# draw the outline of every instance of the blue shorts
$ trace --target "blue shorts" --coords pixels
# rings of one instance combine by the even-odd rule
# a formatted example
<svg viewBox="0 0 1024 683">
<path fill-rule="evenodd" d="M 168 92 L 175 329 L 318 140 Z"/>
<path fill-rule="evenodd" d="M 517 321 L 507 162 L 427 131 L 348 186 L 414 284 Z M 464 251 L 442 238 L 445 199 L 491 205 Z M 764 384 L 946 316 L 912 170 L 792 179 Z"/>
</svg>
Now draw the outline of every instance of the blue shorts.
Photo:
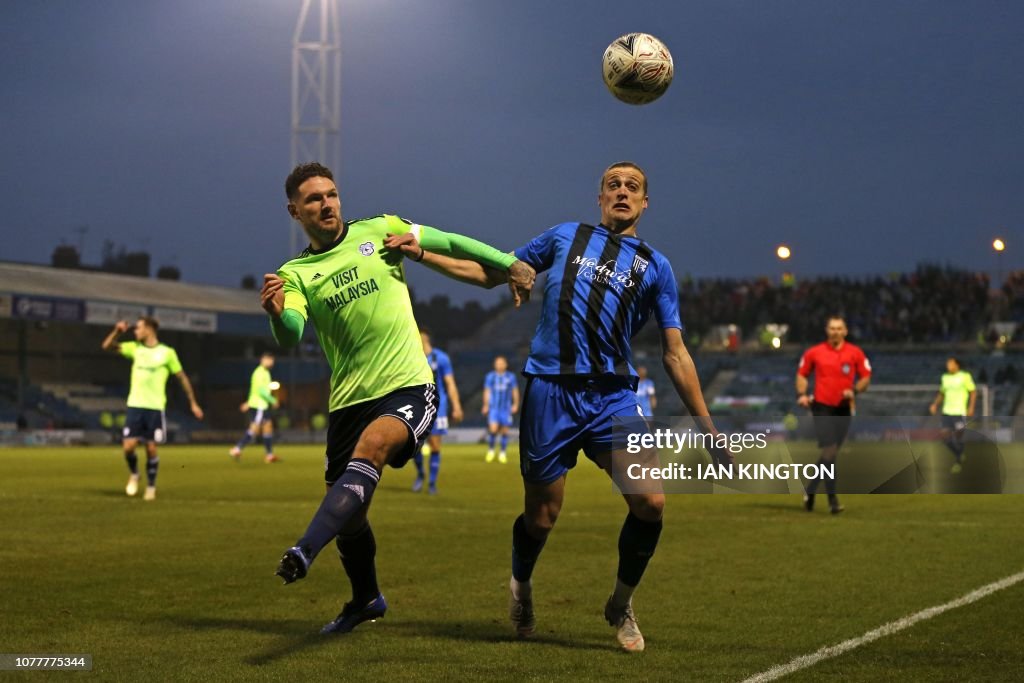
<svg viewBox="0 0 1024 683">
<path fill-rule="evenodd" d="M 579 449 L 591 460 L 612 450 L 613 416 L 637 418 L 640 413 L 637 397 L 628 378 L 615 376 L 597 378 L 532 376 L 528 378 L 524 394 L 520 424 L 520 469 L 524 480 L 530 483 L 545 484 L 559 479 L 576 465 Z"/>
<path fill-rule="evenodd" d="M 506 410 L 504 411 L 489 411 L 487 415 L 487 420 L 488 424 L 496 424 L 501 427 L 511 427 L 513 424 L 513 417 L 510 411 Z"/>
<path fill-rule="evenodd" d="M 260 409 L 256 408 L 250 408 L 247 412 L 250 424 L 254 423 L 261 424 L 265 422 L 271 422 L 272 418 L 272 410 L 269 408 Z"/>
<path fill-rule="evenodd" d="M 132 438 L 159 443 L 163 443 L 166 438 L 166 423 L 163 411 L 152 409 L 128 407 L 126 411 L 125 425 L 122 433 L 125 439 Z"/>
<path fill-rule="evenodd" d="M 433 423 L 430 433 L 431 436 L 442 436 L 447 434 L 448 430 L 448 419 L 447 415 L 438 414 Z"/>
<path fill-rule="evenodd" d="M 943 429 L 954 431 L 962 431 L 966 429 L 966 417 L 961 415 L 949 415 L 943 414 L 941 417 L 941 424 Z"/>
</svg>

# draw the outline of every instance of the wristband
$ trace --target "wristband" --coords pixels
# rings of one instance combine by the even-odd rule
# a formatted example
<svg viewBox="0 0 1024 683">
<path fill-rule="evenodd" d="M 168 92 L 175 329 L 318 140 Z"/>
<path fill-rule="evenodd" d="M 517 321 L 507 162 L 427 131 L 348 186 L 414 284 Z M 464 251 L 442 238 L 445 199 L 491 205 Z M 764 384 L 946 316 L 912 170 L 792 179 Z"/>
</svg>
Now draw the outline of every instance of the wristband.
<svg viewBox="0 0 1024 683">
<path fill-rule="evenodd" d="M 422 262 L 423 259 L 425 255 L 425 250 L 421 245 L 421 250 L 418 256 L 419 257 L 411 257 L 414 262 Z"/>
</svg>

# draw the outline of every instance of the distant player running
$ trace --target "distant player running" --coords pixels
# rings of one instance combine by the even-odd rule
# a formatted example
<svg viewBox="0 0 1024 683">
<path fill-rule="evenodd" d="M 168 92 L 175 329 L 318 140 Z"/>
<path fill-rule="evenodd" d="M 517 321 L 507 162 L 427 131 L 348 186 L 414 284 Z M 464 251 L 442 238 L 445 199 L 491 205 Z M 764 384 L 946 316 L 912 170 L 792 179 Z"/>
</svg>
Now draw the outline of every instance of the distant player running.
<svg viewBox="0 0 1024 683">
<path fill-rule="evenodd" d="M 520 461 L 525 490 L 525 510 L 513 524 L 513 539 L 510 617 L 519 636 L 530 636 L 536 628 L 531 579 L 534 566 L 563 504 L 567 472 L 575 465 L 580 449 L 611 476 L 613 459 L 627 455 L 612 452 L 613 418 L 639 416 L 630 340 L 652 315 L 662 330 L 663 364 L 676 389 L 700 429 L 717 436 L 703 398 L 696 369 L 682 339 L 677 286 L 669 261 L 636 235 L 637 224 L 648 203 L 646 174 L 633 162 L 619 162 L 604 170 L 598 197 L 602 221 L 596 226 L 573 222 L 555 226 L 514 252 L 516 256 L 539 271 L 549 271 L 544 290 L 543 309 L 524 371 L 526 378 L 520 427 Z M 660 539 L 665 498 L 661 492 L 624 494 L 629 511 L 618 539 L 619 562 L 615 587 L 603 612 L 624 650 L 639 651 L 646 647 L 632 609 L 632 596 Z M 492 287 L 495 278 L 475 264 L 428 253 L 423 262 L 457 279 Z M 419 254 L 419 246 L 406 243 L 401 248 L 409 254 Z M 722 463 L 728 454 L 716 453 L 716 460 Z"/>
<path fill-rule="evenodd" d="M 637 367 L 638 379 L 636 392 L 639 404 L 645 417 L 649 417 L 653 416 L 653 412 L 657 405 L 656 389 L 653 381 L 648 376 L 647 368 L 643 366 Z"/>
<path fill-rule="evenodd" d="M 278 400 L 272 393 L 274 385 L 270 372 L 275 363 L 274 354 L 265 351 L 261 356 L 260 363 L 254 370 L 250 379 L 250 388 L 247 400 L 242 405 L 240 409 L 248 415 L 249 425 L 245 434 L 237 444 L 231 448 L 229 453 L 235 460 L 239 459 L 245 446 L 261 435 L 265 451 L 264 460 L 267 464 L 279 461 L 273 450 L 273 425 L 271 409 L 278 407 Z"/>
<path fill-rule="evenodd" d="M 485 376 L 482 406 L 482 412 L 486 417 L 488 425 L 488 448 L 484 460 L 489 463 L 495 459 L 496 442 L 500 435 L 500 450 L 497 456 L 499 463 L 503 464 L 507 463 L 508 432 L 513 423 L 514 417 L 518 410 L 520 396 L 516 376 L 508 370 L 506 357 L 498 355 L 494 360 L 493 369 Z"/>
<path fill-rule="evenodd" d="M 941 418 L 943 441 L 953 454 L 956 461 L 950 470 L 954 474 L 959 474 L 962 470 L 962 461 L 965 448 L 964 437 L 968 418 L 974 416 L 977 396 L 976 386 L 971 374 L 962 369 L 960 362 L 956 357 L 949 357 L 946 362 L 946 372 L 942 375 L 940 388 L 930 408 L 930 412 L 933 416 L 938 412 L 941 404 Z"/>
<path fill-rule="evenodd" d="M 418 492 L 422 490 L 424 481 L 423 456 L 429 456 L 429 495 L 437 494 L 437 482 L 441 460 L 442 437 L 447 434 L 449 425 L 449 403 L 451 408 L 451 421 L 456 424 L 463 420 L 463 410 L 450 358 L 444 351 L 433 346 L 429 331 L 421 328 L 420 332 L 424 353 L 433 375 L 438 397 L 438 409 L 424 448 L 414 454 L 414 463 L 417 475 L 411 490 Z"/>
<path fill-rule="evenodd" d="M 843 316 L 832 316 L 827 320 L 826 331 L 827 340 L 807 350 L 800 359 L 795 381 L 797 402 L 800 406 L 811 410 L 820 451 L 818 465 L 834 465 L 841 447 L 846 438 L 852 417 L 852 404 L 856 395 L 867 390 L 871 380 L 871 365 L 863 351 L 858 346 L 845 341 L 848 331 Z M 823 477 L 832 515 L 844 511 L 837 498 L 835 478 Z M 807 511 L 813 511 L 819 479 L 808 482 L 804 497 L 804 506 Z M 808 378 L 813 374 L 814 378 L 813 394 L 808 393 Z"/>
<path fill-rule="evenodd" d="M 511 281 L 516 303 L 529 291 L 535 273 L 515 258 L 469 238 L 410 223 L 389 214 L 343 224 L 339 195 L 329 168 L 313 163 L 295 167 L 285 182 L 289 215 L 303 227 L 311 245 L 276 273 L 265 275 L 260 302 L 270 317 L 273 334 L 282 346 L 295 346 L 302 337 L 306 320 L 311 321 L 332 372 L 326 455 L 326 495 L 304 534 L 282 557 L 276 572 L 287 584 L 305 577 L 313 560 L 328 543 L 335 540 L 354 595 L 335 620 L 323 627 L 323 633 L 346 633 L 365 620 L 381 617 L 388 607 L 377 583 L 375 561 L 376 543 L 366 515 L 384 465 L 400 467 L 409 460 L 435 417 L 437 402 L 432 375 L 426 361 L 413 313 L 400 252 L 383 249 L 388 233 L 412 231 L 433 249 L 483 263 Z"/>
<path fill-rule="evenodd" d="M 143 315 L 136 323 L 133 329 L 135 341 L 117 343 L 118 337 L 128 331 L 129 323 L 120 320 L 102 342 L 103 349 L 132 359 L 131 380 L 122 445 L 130 476 L 124 492 L 129 496 L 136 495 L 139 483 L 138 462 L 135 450 L 141 440 L 145 443 L 147 458 L 147 485 L 143 499 L 150 502 L 156 498 L 156 480 L 159 466 L 158 445 L 166 439 L 166 422 L 164 412 L 166 405 L 166 385 L 169 375 L 175 375 L 189 401 L 191 411 L 197 419 L 203 419 L 203 411 L 197 402 L 190 382 L 173 348 L 159 342 L 157 335 L 159 324 L 155 318 Z"/>
</svg>

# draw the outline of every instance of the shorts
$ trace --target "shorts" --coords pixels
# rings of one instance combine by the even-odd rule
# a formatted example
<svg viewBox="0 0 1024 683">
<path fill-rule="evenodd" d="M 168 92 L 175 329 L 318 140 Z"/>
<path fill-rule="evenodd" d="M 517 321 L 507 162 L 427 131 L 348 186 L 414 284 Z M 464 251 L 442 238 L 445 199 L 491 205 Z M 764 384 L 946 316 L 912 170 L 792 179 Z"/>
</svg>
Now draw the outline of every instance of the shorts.
<svg viewBox="0 0 1024 683">
<path fill-rule="evenodd" d="M 409 430 L 407 441 L 400 453 L 387 464 L 399 469 L 416 453 L 419 443 L 424 437 L 436 414 L 437 408 L 437 396 L 434 384 L 427 384 L 398 389 L 382 397 L 348 406 L 331 412 L 329 416 L 325 465 L 325 481 L 330 486 L 341 477 L 353 455 L 356 446 L 363 432 L 371 422 L 382 416 L 390 416 L 401 420 Z"/>
<path fill-rule="evenodd" d="M 816 401 L 812 403 L 811 410 L 814 417 L 814 426 L 819 448 L 839 446 L 845 441 L 852 420 L 850 405 L 846 403 L 839 406 L 830 406 Z"/>
<path fill-rule="evenodd" d="M 254 423 L 258 424 L 269 423 L 272 419 L 272 410 L 269 408 L 260 409 L 254 408 L 249 408 L 247 413 L 250 424 Z"/>
<path fill-rule="evenodd" d="M 510 411 L 488 411 L 487 418 L 488 425 L 492 424 L 496 424 L 500 427 L 511 427 L 513 424 L 513 417 Z"/>
<path fill-rule="evenodd" d="M 447 435 L 449 423 L 447 415 L 438 414 L 432 425 L 430 432 L 430 436 L 442 436 Z"/>
<path fill-rule="evenodd" d="M 614 416 L 637 418 L 641 414 L 637 398 L 628 377 L 606 376 L 591 378 L 567 376 L 529 376 L 525 387 L 520 424 L 520 469 L 525 482 L 540 484 L 550 483 L 560 478 L 576 465 L 579 449 L 591 460 L 612 450 Z"/>
<path fill-rule="evenodd" d="M 966 429 L 966 417 L 962 415 L 949 415 L 943 414 L 941 417 L 941 424 L 943 429 L 954 431 L 962 431 Z"/>
<path fill-rule="evenodd" d="M 141 408 L 127 407 L 125 423 L 123 430 L 123 438 L 133 438 L 156 443 L 163 443 L 166 438 L 166 424 L 164 412 L 160 410 Z"/>
</svg>

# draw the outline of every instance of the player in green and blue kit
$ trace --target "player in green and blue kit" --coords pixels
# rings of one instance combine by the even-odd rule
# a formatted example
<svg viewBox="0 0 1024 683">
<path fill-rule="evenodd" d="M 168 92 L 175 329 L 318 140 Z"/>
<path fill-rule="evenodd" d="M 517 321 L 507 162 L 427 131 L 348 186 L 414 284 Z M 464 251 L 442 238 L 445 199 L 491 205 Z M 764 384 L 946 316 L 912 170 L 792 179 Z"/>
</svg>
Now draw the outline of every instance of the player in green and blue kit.
<svg viewBox="0 0 1024 683">
<path fill-rule="evenodd" d="M 247 413 L 249 421 L 248 429 L 242 439 L 228 452 L 236 461 L 240 458 L 243 448 L 261 435 L 265 451 L 264 461 L 269 464 L 279 460 L 273 451 L 273 424 L 271 410 L 278 407 L 279 401 L 272 393 L 275 386 L 270 371 L 275 363 L 274 354 L 265 351 L 261 356 L 260 363 L 254 370 L 250 379 L 250 389 L 247 399 L 240 407 L 241 411 Z"/>
<path fill-rule="evenodd" d="M 508 430 L 513 425 L 513 417 L 518 410 L 519 398 L 518 384 L 515 375 L 508 371 L 507 358 L 499 355 L 494 360 L 493 370 L 485 376 L 482 406 L 482 412 L 486 417 L 488 425 L 488 449 L 485 456 L 485 462 L 492 462 L 495 458 L 496 442 L 500 434 L 500 449 L 497 460 L 504 465 L 507 461 Z"/>
<path fill-rule="evenodd" d="M 157 335 L 159 324 L 155 318 L 143 315 L 132 328 L 136 341 L 118 343 L 117 338 L 129 330 L 129 323 L 120 320 L 103 341 L 102 348 L 133 360 L 122 445 L 130 476 L 125 489 L 127 495 L 134 496 L 138 490 L 139 478 L 136 448 L 141 440 L 145 442 L 147 455 L 147 487 L 143 496 L 146 501 L 154 501 L 156 494 L 156 480 L 159 464 L 157 445 L 166 439 L 166 422 L 164 412 L 166 405 L 166 385 L 169 375 L 175 375 L 188 399 L 192 413 L 198 419 L 203 419 L 203 411 L 197 402 L 190 382 L 182 367 L 174 349 L 159 342 Z"/>
<path fill-rule="evenodd" d="M 293 346 L 301 340 L 306 322 L 311 321 L 331 370 L 325 476 L 327 493 L 304 534 L 283 554 L 276 573 L 289 583 L 304 577 L 317 554 L 334 539 L 345 571 L 351 581 L 353 596 L 335 620 L 324 626 L 323 633 L 346 633 L 363 621 L 383 616 L 387 606 L 377 583 L 375 560 L 376 543 L 366 514 L 384 466 L 400 467 L 411 458 L 430 427 L 437 410 L 436 388 L 422 349 L 402 263 L 403 252 L 383 247 L 389 234 L 412 232 L 433 249 L 482 264 L 511 283 L 516 302 L 528 294 L 536 273 L 512 256 L 465 237 L 414 224 L 389 214 L 347 223 L 342 222 L 340 198 L 330 170 L 314 162 L 294 168 L 285 183 L 289 214 L 300 224 L 310 241 L 309 247 L 272 274 L 265 274 L 260 303 L 269 315 L 274 336 L 283 347 Z"/>
<path fill-rule="evenodd" d="M 975 381 L 969 372 L 962 370 L 959 359 L 950 356 L 946 362 L 947 372 L 942 375 L 940 388 L 930 408 L 930 412 L 933 416 L 938 412 L 941 404 L 941 417 L 943 433 L 943 441 L 953 454 L 956 461 L 951 470 L 953 474 L 959 474 L 962 470 L 962 461 L 965 448 L 964 439 L 968 418 L 974 416 L 977 396 Z"/>
<path fill-rule="evenodd" d="M 636 226 L 648 203 L 646 174 L 634 163 L 620 161 L 603 172 L 598 199 L 602 221 L 596 226 L 573 222 L 555 226 L 514 252 L 517 257 L 539 271 L 547 271 L 542 311 L 523 375 L 527 376 L 520 421 L 520 459 L 525 491 L 525 511 L 513 524 L 513 541 L 510 616 L 520 637 L 535 631 L 531 577 L 536 561 L 559 514 L 564 497 L 566 474 L 575 464 L 580 449 L 611 476 L 613 458 L 629 457 L 620 451 L 613 452 L 613 418 L 638 417 L 640 410 L 635 393 L 637 374 L 632 364 L 630 340 L 652 315 L 661 329 L 664 368 L 699 429 L 717 437 L 702 394 L 695 366 L 683 342 L 675 278 L 668 260 L 636 235 Z M 659 541 L 665 497 L 661 491 L 624 494 L 629 511 L 618 540 L 619 562 L 615 587 L 605 606 L 605 619 L 616 628 L 617 641 L 629 652 L 646 647 L 633 612 L 631 598 Z M 487 286 L 495 285 L 495 275 L 467 261 L 429 253 L 429 246 L 415 243 L 414 235 L 405 235 L 388 243 L 410 255 L 421 255 L 425 264 L 459 280 Z M 711 454 L 718 463 L 732 462 L 729 453 L 719 450 Z"/>
<path fill-rule="evenodd" d="M 433 376 L 438 398 L 438 409 L 427 440 L 422 450 L 414 454 L 414 463 L 417 475 L 412 487 L 414 493 L 422 490 L 424 481 L 423 456 L 429 456 L 429 495 L 436 495 L 437 491 L 436 485 L 440 467 L 442 438 L 447 434 L 449 423 L 449 402 L 451 406 L 451 421 L 456 424 L 463 420 L 463 410 L 449 355 L 432 345 L 430 334 L 428 330 L 421 328 L 420 333 L 424 353 Z"/>
</svg>

